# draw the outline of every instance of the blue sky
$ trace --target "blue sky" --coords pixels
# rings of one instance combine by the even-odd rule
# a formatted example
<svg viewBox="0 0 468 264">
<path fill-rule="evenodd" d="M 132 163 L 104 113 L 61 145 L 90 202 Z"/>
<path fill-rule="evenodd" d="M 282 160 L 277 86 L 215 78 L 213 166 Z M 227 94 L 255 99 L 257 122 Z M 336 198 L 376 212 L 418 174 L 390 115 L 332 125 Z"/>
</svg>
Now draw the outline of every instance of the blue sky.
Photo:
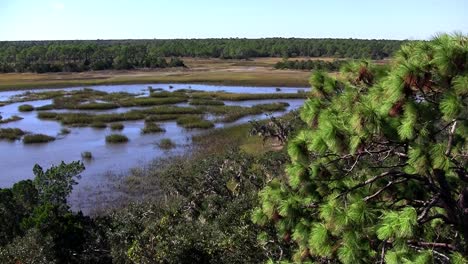
<svg viewBox="0 0 468 264">
<path fill-rule="evenodd" d="M 187 38 L 243 37 L 247 38 L 274 37 L 343 38 L 427 39 L 439 32 L 468 31 L 468 0 L 293 0 L 241 0 L 233 1 L 197 0 L 9 0 L 0 0 L 0 40 L 94 39 Z"/>
</svg>

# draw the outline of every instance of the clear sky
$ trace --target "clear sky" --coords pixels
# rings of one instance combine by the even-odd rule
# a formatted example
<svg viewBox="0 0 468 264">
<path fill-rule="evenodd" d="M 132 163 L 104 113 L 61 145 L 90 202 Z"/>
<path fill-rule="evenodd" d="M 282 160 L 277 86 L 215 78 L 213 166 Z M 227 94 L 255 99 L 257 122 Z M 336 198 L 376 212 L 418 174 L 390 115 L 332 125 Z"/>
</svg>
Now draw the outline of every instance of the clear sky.
<svg viewBox="0 0 468 264">
<path fill-rule="evenodd" d="M 206 38 L 229 37 L 256 38 L 265 37 L 347 38 L 427 39 L 438 32 L 468 31 L 468 0 L 269 0 L 148 0 L 0 0 L 0 40 L 92 39 L 185 38 Z"/>
</svg>

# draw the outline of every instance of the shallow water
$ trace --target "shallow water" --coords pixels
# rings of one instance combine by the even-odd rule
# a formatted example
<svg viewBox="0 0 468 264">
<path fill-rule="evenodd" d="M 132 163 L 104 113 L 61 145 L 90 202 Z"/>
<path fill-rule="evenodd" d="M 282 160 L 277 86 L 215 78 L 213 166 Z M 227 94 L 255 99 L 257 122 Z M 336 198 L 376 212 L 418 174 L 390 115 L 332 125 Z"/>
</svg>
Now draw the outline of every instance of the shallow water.
<svg viewBox="0 0 468 264">
<path fill-rule="evenodd" d="M 133 167 L 142 166 L 157 158 L 183 153 L 191 143 L 191 137 L 196 134 L 205 132 L 207 130 L 187 130 L 178 126 L 174 121 L 160 122 L 161 126 L 167 130 L 163 133 L 143 135 L 139 132 L 144 125 L 144 120 L 122 122 L 125 126 L 124 130 L 117 132 L 125 134 L 129 138 L 129 142 L 124 144 L 106 144 L 105 139 L 106 135 L 113 133 L 110 128 L 98 129 L 86 127 L 80 128 L 71 128 L 71 134 L 59 136 L 62 125 L 55 121 L 46 121 L 37 119 L 37 112 L 18 112 L 18 106 L 25 103 L 21 102 L 0 107 L 0 113 L 4 119 L 17 114 L 25 119 L 5 124 L 0 124 L 0 128 L 12 127 L 35 133 L 41 133 L 58 137 L 56 141 L 44 144 L 23 145 L 22 141 L 0 141 L 0 168 L 4 168 L 0 174 L 0 188 L 12 186 L 17 181 L 33 177 L 32 168 L 36 163 L 45 168 L 62 161 L 69 162 L 76 160 L 81 160 L 81 152 L 90 151 L 93 156 L 93 160 L 84 162 L 86 169 L 83 173 L 78 185 L 74 189 L 71 201 L 74 209 L 87 209 L 96 199 L 89 198 L 99 194 L 104 197 L 103 192 L 109 191 L 106 187 L 109 182 L 108 173 L 124 173 Z M 276 93 L 276 87 L 246 87 L 172 84 L 173 89 L 169 89 L 169 85 L 130 85 L 96 86 L 90 88 L 108 92 L 126 92 L 137 93 L 147 91 L 148 86 L 170 90 L 190 88 L 196 90 L 238 92 L 245 93 Z M 290 105 L 287 110 L 293 110 L 299 108 L 305 100 L 299 99 L 286 100 L 280 99 L 273 100 L 255 100 L 235 102 L 225 102 L 226 105 L 238 105 L 248 107 L 258 104 L 277 102 L 288 102 Z M 162 150 L 155 144 L 163 138 L 169 138 L 176 143 L 177 147 L 169 151 Z M 216 123 L 217 128 L 244 123 L 252 119 L 259 119 L 266 118 L 262 115 L 245 117 L 233 123 Z M 87 112 L 100 113 L 123 112 L 142 107 L 132 107 Z M 0 92 L 0 100 L 6 100 L 25 91 L 19 92 Z M 50 104 L 52 100 L 43 100 L 27 102 L 36 107 Z M 282 88 L 280 93 L 291 92 L 295 93 L 306 88 Z M 63 90 L 74 90 L 82 88 L 64 88 Z M 275 116 L 284 114 L 284 112 L 275 112 Z M 59 110 L 66 112 L 73 112 L 69 110 Z M 177 104 L 183 106 L 187 104 Z"/>
</svg>

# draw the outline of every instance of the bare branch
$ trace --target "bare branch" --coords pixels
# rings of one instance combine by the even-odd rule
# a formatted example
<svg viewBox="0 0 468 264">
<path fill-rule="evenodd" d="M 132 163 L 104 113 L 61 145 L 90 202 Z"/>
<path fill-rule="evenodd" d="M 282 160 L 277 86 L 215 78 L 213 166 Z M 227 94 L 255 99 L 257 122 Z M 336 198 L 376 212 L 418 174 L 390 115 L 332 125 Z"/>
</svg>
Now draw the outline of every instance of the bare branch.
<svg viewBox="0 0 468 264">
<path fill-rule="evenodd" d="M 450 130 L 449 135 L 447 146 L 447 151 L 446 149 L 445 155 L 448 156 L 450 155 L 452 149 L 453 137 L 454 134 L 456 129 L 457 123 L 457 121 L 455 119 L 451 122 L 453 122 L 453 124 Z"/>
</svg>

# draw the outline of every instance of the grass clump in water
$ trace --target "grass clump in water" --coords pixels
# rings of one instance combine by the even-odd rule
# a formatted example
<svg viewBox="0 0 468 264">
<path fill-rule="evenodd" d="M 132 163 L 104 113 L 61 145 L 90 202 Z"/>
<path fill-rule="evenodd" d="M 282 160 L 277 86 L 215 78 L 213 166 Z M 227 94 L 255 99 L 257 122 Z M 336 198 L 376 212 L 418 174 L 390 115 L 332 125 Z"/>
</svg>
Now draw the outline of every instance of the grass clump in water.
<svg viewBox="0 0 468 264">
<path fill-rule="evenodd" d="M 160 127 L 158 124 L 151 122 L 146 122 L 144 128 L 142 128 L 141 133 L 143 134 L 156 133 L 165 132 L 165 129 Z"/>
<path fill-rule="evenodd" d="M 29 104 L 22 104 L 24 105 L 20 105 L 18 108 L 19 111 L 22 112 L 30 112 L 34 110 L 34 106 L 33 106 Z"/>
<path fill-rule="evenodd" d="M 35 110 L 40 111 L 50 110 L 54 109 L 54 105 L 52 104 L 46 104 L 48 105 L 39 106 L 41 107 L 36 107 Z"/>
<path fill-rule="evenodd" d="M 124 125 L 121 123 L 114 123 L 110 125 L 111 130 L 122 130 L 124 129 Z"/>
<path fill-rule="evenodd" d="M 91 152 L 87 151 L 83 152 L 81 154 L 82 159 L 89 160 L 93 159 L 93 156 Z"/>
<path fill-rule="evenodd" d="M 59 114 L 55 112 L 39 112 L 37 115 L 38 118 L 41 119 L 57 119 Z"/>
<path fill-rule="evenodd" d="M 204 129 L 208 129 L 214 127 L 214 123 L 210 121 L 202 119 L 201 117 L 197 116 L 182 116 L 177 119 L 177 124 L 185 128 L 190 129 L 197 128 Z"/>
<path fill-rule="evenodd" d="M 124 135 L 120 134 L 113 134 L 106 136 L 105 141 L 106 139 L 106 143 L 125 143 L 129 141 L 128 137 Z"/>
<path fill-rule="evenodd" d="M 50 136 L 42 134 L 32 134 L 28 135 L 25 135 L 23 138 L 23 143 L 26 144 L 41 143 L 45 143 L 50 142 L 55 140 L 55 137 Z"/>
<path fill-rule="evenodd" d="M 90 124 L 90 127 L 100 129 L 104 129 L 108 126 L 104 123 L 102 122 L 94 122 Z"/>
<path fill-rule="evenodd" d="M 21 138 L 22 136 L 26 134 L 27 133 L 18 128 L 2 128 L 4 129 L 0 129 L 0 139 L 13 140 L 17 140 Z"/>
<path fill-rule="evenodd" d="M 70 134 L 71 132 L 71 130 L 67 128 L 63 128 L 61 129 L 59 134 L 62 135 Z"/>
<path fill-rule="evenodd" d="M 166 150 L 174 148 L 176 145 L 172 140 L 168 138 L 163 138 L 165 139 L 161 139 L 161 140 L 158 144 L 158 145 L 161 149 L 165 149 Z"/>
<path fill-rule="evenodd" d="M 11 116 L 12 117 L 5 119 L 1 119 L 0 117 L 0 124 L 3 124 L 11 122 L 18 121 L 23 119 L 24 118 L 16 115 L 15 115 Z"/>
</svg>

